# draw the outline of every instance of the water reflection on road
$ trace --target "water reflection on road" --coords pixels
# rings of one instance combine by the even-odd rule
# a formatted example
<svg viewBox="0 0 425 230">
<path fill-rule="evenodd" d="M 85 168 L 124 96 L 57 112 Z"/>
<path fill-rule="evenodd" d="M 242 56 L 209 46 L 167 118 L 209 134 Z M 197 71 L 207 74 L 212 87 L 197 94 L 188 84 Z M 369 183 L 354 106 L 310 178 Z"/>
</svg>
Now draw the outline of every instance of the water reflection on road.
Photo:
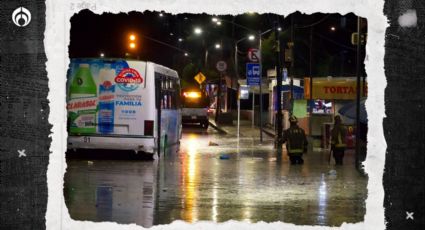
<svg viewBox="0 0 425 230">
<path fill-rule="evenodd" d="M 77 160 L 67 160 L 68 167 L 65 176 L 65 183 L 64 194 L 67 207 L 72 218 L 78 220 L 103 221 L 115 221 L 121 223 L 135 223 L 147 227 L 152 226 L 153 222 L 154 207 L 155 201 L 157 164 L 151 161 L 141 162 L 133 161 Z"/>
<path fill-rule="evenodd" d="M 347 154 L 345 165 L 336 169 L 336 176 L 328 173 L 334 167 L 328 166 L 326 153 L 316 152 L 308 154 L 305 158 L 305 165 L 289 166 L 287 155 L 277 158 L 271 139 L 266 139 L 262 144 L 251 138 L 236 139 L 228 136 L 215 134 L 209 128 L 208 133 L 192 129 L 184 131 L 180 148 L 172 148 L 157 161 L 141 161 L 67 160 L 68 167 L 65 179 L 65 199 L 72 218 L 80 220 L 111 221 L 122 223 L 136 223 L 145 227 L 160 224 L 168 224 L 175 220 L 194 222 L 204 220 L 218 222 L 223 222 L 231 219 L 252 222 L 262 221 L 269 222 L 281 221 L 303 225 L 340 225 L 344 222 L 354 223 L 362 221 L 365 213 L 366 186 L 367 179 L 359 175 L 354 168 L 352 154 Z"/>
<path fill-rule="evenodd" d="M 359 175 L 354 168 L 352 154 L 347 153 L 346 165 L 336 169 L 337 176 L 330 175 L 329 172 L 333 167 L 328 166 L 326 153 L 315 152 L 306 156 L 304 166 L 290 166 L 286 154 L 281 158 L 277 158 L 271 140 L 267 140 L 260 145 L 259 141 L 248 138 L 238 140 L 227 136 L 213 135 L 209 136 L 191 132 L 186 132 L 183 137 L 179 154 L 165 156 L 164 167 L 160 174 L 164 174 L 159 181 L 159 194 L 155 214 L 154 224 L 166 224 L 178 219 L 193 222 L 204 220 L 223 222 L 231 219 L 251 222 L 264 221 L 268 222 L 281 221 L 299 224 L 318 225 L 340 225 L 344 222 L 362 222 L 365 211 L 365 205 L 367 179 Z"/>
</svg>

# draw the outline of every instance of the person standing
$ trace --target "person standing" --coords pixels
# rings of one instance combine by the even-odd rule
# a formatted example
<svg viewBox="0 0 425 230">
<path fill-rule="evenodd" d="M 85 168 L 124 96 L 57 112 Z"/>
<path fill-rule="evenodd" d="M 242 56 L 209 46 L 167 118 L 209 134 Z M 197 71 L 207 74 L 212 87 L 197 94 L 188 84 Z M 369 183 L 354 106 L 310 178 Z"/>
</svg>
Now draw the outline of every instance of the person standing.
<svg viewBox="0 0 425 230">
<path fill-rule="evenodd" d="M 307 146 L 308 144 L 306 136 L 304 130 L 298 126 L 298 122 L 296 117 L 292 115 L 291 115 L 289 119 L 290 125 L 289 129 L 285 130 L 283 134 L 283 142 L 281 143 L 286 143 L 287 152 L 290 159 L 291 164 L 303 164 L 304 162 L 303 157 L 302 159 L 303 154 L 307 152 Z"/>
<path fill-rule="evenodd" d="M 338 114 L 334 119 L 334 126 L 331 132 L 331 152 L 333 152 L 333 155 L 335 160 L 335 164 L 338 165 L 342 165 L 343 163 L 344 154 L 346 146 L 346 142 L 345 138 L 346 134 L 346 130 L 344 126 L 341 123 L 341 118 Z"/>
</svg>

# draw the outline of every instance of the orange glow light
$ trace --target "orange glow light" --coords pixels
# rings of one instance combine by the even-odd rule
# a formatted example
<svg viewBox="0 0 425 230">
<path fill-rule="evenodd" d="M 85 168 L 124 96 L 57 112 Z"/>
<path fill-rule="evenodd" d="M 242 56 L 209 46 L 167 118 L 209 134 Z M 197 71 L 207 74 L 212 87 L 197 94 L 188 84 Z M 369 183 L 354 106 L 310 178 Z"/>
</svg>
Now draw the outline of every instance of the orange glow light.
<svg viewBox="0 0 425 230">
<path fill-rule="evenodd" d="M 201 96 L 202 95 L 198 92 L 184 92 L 184 94 L 182 94 L 186 97 L 191 98 L 200 98 Z"/>
<path fill-rule="evenodd" d="M 133 41 L 136 39 L 136 36 L 132 34 L 129 36 L 129 38 L 132 42 Z"/>
<path fill-rule="evenodd" d="M 131 49 L 135 49 L 136 48 L 136 44 L 134 43 L 130 43 L 129 46 Z"/>
</svg>

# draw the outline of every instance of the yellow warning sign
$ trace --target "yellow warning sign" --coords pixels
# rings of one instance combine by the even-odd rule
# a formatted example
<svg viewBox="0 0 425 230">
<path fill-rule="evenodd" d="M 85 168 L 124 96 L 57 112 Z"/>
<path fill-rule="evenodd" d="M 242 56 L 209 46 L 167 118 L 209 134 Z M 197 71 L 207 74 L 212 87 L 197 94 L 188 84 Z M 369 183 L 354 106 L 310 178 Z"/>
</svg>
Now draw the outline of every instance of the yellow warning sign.
<svg viewBox="0 0 425 230">
<path fill-rule="evenodd" d="M 203 82 L 207 79 L 206 78 L 202 73 L 203 72 L 199 72 L 194 78 L 199 84 L 203 84 L 201 83 Z"/>
</svg>

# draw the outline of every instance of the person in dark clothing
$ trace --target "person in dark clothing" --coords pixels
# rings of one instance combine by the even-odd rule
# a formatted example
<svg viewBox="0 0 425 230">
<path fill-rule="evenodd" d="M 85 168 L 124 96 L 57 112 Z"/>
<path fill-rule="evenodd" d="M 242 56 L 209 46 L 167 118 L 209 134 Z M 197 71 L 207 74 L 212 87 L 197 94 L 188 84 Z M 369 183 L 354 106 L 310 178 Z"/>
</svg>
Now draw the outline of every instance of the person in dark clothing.
<svg viewBox="0 0 425 230">
<path fill-rule="evenodd" d="M 346 137 L 346 131 L 345 127 L 341 124 L 341 119 L 339 115 L 336 115 L 334 121 L 334 126 L 331 132 L 331 151 L 333 154 L 335 160 L 335 164 L 338 165 L 342 165 L 343 163 L 344 154 L 346 146 L 345 135 Z"/>
<path fill-rule="evenodd" d="M 307 152 L 307 146 L 308 144 L 306 136 L 304 130 L 298 126 L 297 122 L 298 122 L 296 117 L 292 115 L 289 119 L 290 123 L 290 128 L 284 131 L 283 136 L 283 143 L 286 143 L 287 152 L 290 159 L 291 164 L 303 164 L 304 160 L 302 159 L 302 155 Z"/>
</svg>

